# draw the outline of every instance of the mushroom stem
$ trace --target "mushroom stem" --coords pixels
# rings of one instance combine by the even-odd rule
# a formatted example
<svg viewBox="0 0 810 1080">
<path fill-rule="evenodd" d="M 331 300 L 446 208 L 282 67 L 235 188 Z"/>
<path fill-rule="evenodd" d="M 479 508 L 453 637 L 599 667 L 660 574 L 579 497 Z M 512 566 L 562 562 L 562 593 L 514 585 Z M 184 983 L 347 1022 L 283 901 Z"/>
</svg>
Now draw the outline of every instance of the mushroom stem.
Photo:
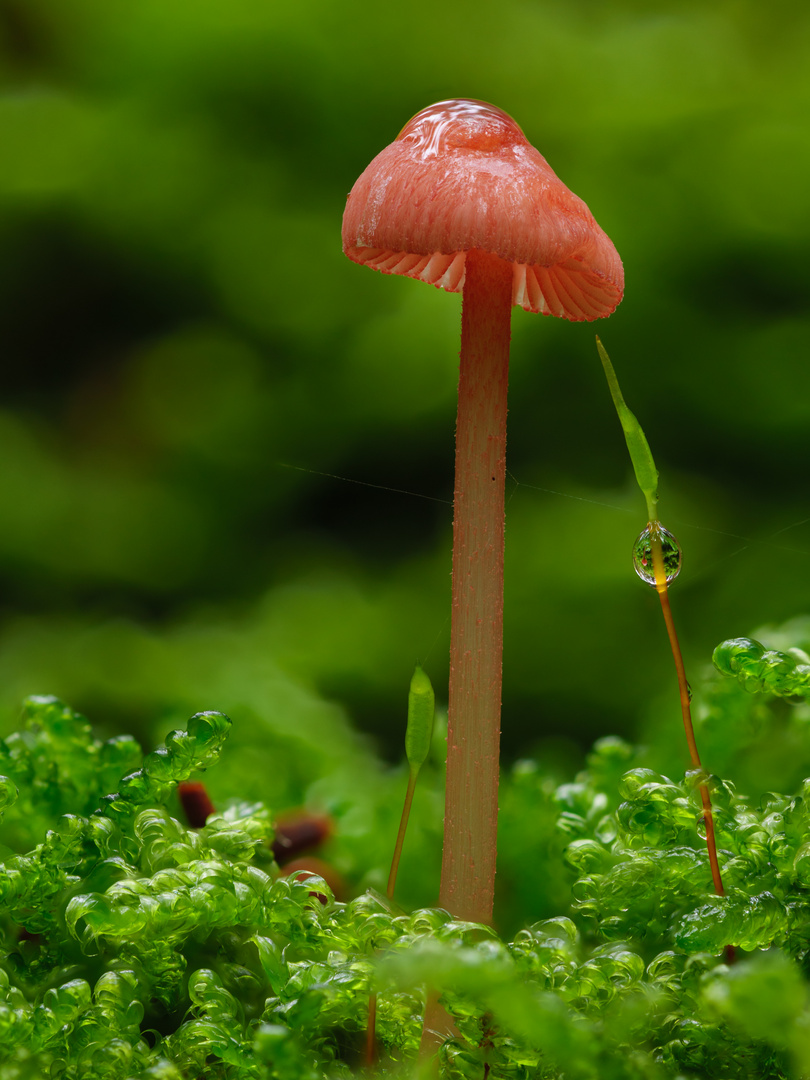
<svg viewBox="0 0 810 1080">
<path fill-rule="evenodd" d="M 478 249 L 467 253 L 463 299 L 455 473 L 452 607 L 446 801 L 440 904 L 460 919 L 486 923 L 492 922 L 496 855 L 502 667 L 505 456 L 508 372 L 513 273 L 512 264 Z"/>
</svg>

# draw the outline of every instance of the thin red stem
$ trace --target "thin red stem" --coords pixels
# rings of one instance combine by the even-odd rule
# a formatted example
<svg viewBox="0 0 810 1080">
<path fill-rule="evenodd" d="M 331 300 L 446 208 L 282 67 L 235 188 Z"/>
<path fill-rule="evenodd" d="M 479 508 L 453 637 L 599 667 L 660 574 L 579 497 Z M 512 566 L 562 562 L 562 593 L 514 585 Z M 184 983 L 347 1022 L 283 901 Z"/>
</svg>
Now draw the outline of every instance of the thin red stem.
<svg viewBox="0 0 810 1080">
<path fill-rule="evenodd" d="M 408 823 L 417 779 L 419 770 L 411 767 L 399 826 L 386 890 L 389 899 L 393 899 L 401 854 Z"/>
<path fill-rule="evenodd" d="M 393 899 L 404 840 L 409 819 L 419 768 L 411 767 L 408 780 L 404 802 L 388 879 L 386 892 L 389 899 Z M 369 1068 L 374 1065 L 376 1058 L 376 1028 L 377 994 L 372 992 L 369 997 L 369 1004 L 366 1039 L 366 1064 Z"/>
<path fill-rule="evenodd" d="M 655 582 L 671 647 L 678 681 L 683 722 L 691 761 L 694 769 L 702 772 L 702 766 L 695 738 L 691 712 L 691 696 L 683 659 L 672 615 L 658 523 L 650 523 L 650 536 Z M 706 842 L 712 878 L 716 894 L 720 896 L 725 895 L 717 854 L 713 815 L 709 790 L 705 783 L 699 783 L 706 833 Z"/>
<path fill-rule="evenodd" d="M 496 857 L 502 667 L 504 507 L 507 388 L 512 297 L 512 266 L 497 257 L 472 250 L 467 257 L 463 297 L 454 506 L 453 582 L 445 824 L 440 904 L 460 919 L 486 923 L 492 922 Z"/>
<path fill-rule="evenodd" d="M 369 998 L 365 1053 L 365 1063 L 368 1068 L 373 1067 L 376 1061 L 377 1054 L 376 1039 L 376 1020 L 377 998 L 376 993 L 370 993 Z"/>
</svg>

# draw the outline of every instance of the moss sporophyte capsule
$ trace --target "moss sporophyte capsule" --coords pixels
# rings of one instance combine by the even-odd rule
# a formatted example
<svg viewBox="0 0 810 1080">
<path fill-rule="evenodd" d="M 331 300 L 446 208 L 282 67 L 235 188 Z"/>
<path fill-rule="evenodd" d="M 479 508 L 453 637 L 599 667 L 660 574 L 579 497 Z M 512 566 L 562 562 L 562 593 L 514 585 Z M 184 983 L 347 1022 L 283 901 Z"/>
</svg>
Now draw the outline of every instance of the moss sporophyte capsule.
<svg viewBox="0 0 810 1080">
<path fill-rule="evenodd" d="M 430 749 L 433 732 L 435 706 L 434 692 L 430 680 L 421 667 L 417 664 L 410 685 L 408 703 L 408 716 L 405 741 L 406 755 L 411 769 L 419 769 L 426 759 Z"/>
</svg>

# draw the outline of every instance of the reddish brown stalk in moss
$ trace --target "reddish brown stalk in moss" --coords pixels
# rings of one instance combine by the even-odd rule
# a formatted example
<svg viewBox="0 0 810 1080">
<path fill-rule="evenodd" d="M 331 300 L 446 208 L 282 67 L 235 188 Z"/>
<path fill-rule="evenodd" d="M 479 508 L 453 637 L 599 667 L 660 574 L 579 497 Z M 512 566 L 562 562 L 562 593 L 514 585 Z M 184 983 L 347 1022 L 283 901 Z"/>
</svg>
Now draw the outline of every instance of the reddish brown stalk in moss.
<svg viewBox="0 0 810 1080">
<path fill-rule="evenodd" d="M 699 774 L 703 773 L 703 768 L 697 747 L 691 715 L 691 694 L 669 600 L 667 579 L 661 542 L 660 527 L 657 522 L 648 523 L 656 591 L 660 600 L 677 676 L 684 729 L 691 761 L 694 770 Z M 707 784 L 700 781 L 699 788 L 703 810 L 703 816 L 706 832 L 706 840 L 712 878 L 716 894 L 723 897 L 725 893 L 717 856 L 710 796 Z"/>
<path fill-rule="evenodd" d="M 676 540 L 658 521 L 658 489 L 659 477 L 647 439 L 637 419 L 625 402 L 610 358 L 597 336 L 597 347 L 617 414 L 623 429 L 637 481 L 647 504 L 648 525 L 634 543 L 633 560 L 635 569 L 640 578 L 655 588 L 658 593 L 676 670 L 685 733 L 692 765 L 697 772 L 705 825 L 707 849 L 715 891 L 720 897 L 725 895 L 717 854 L 710 794 L 707 785 L 701 776 L 703 771 L 697 747 L 691 715 L 691 694 L 669 600 L 668 585 L 680 572 L 681 554 Z M 734 949 L 728 946 L 726 953 L 727 960 L 734 960 Z"/>
<path fill-rule="evenodd" d="M 692 766 L 698 775 L 705 774 L 697 747 L 691 713 L 691 694 L 679 641 L 675 627 L 668 592 L 668 584 L 661 539 L 660 525 L 657 521 L 648 523 L 655 587 L 659 597 L 676 671 L 684 728 Z M 707 784 L 701 780 L 698 785 L 702 803 L 707 850 L 714 889 L 718 896 L 726 896 L 718 859 L 710 792 Z M 728 963 L 734 963 L 736 955 L 733 945 L 725 948 L 725 958 Z"/>
<path fill-rule="evenodd" d="M 434 692 L 430 680 L 418 663 L 411 679 L 408 700 L 408 718 L 405 739 L 405 747 L 409 770 L 406 792 L 387 883 L 386 895 L 391 902 L 394 897 L 401 856 L 417 780 L 422 767 L 429 755 L 433 736 L 435 704 Z M 376 1060 L 376 1038 L 375 1033 L 377 996 L 373 991 L 369 998 L 369 1008 L 366 1044 L 366 1066 L 372 1067 Z"/>
<path fill-rule="evenodd" d="M 418 113 L 364 171 L 349 195 L 343 222 L 343 248 L 350 259 L 385 272 L 410 276 L 463 295 L 454 510 L 453 579 L 446 808 L 440 903 L 458 918 L 486 923 L 492 920 L 495 875 L 501 693 L 506 406 L 511 306 L 575 320 L 590 320 L 611 314 L 622 297 L 624 280 L 620 257 L 585 205 L 565 187 L 509 115 L 480 101 L 455 100 L 438 103 Z"/>
</svg>

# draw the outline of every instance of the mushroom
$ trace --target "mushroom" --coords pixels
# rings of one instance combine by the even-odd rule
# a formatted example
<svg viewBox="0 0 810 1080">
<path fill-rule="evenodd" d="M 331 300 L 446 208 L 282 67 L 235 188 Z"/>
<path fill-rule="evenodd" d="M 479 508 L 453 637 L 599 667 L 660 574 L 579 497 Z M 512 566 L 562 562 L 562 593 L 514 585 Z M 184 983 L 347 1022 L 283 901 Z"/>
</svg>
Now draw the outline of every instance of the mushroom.
<svg viewBox="0 0 810 1080">
<path fill-rule="evenodd" d="M 343 250 L 350 259 L 383 272 L 416 278 L 463 296 L 455 468 L 452 603 L 446 804 L 440 904 L 460 919 L 488 923 L 492 920 L 495 872 L 502 665 L 504 507 L 507 382 L 512 305 L 581 322 L 611 315 L 623 296 L 624 278 L 620 256 L 585 204 L 562 183 L 511 117 L 496 107 L 478 100 L 458 99 L 436 103 L 417 114 L 363 172 L 349 194 L 343 220 Z"/>
</svg>

